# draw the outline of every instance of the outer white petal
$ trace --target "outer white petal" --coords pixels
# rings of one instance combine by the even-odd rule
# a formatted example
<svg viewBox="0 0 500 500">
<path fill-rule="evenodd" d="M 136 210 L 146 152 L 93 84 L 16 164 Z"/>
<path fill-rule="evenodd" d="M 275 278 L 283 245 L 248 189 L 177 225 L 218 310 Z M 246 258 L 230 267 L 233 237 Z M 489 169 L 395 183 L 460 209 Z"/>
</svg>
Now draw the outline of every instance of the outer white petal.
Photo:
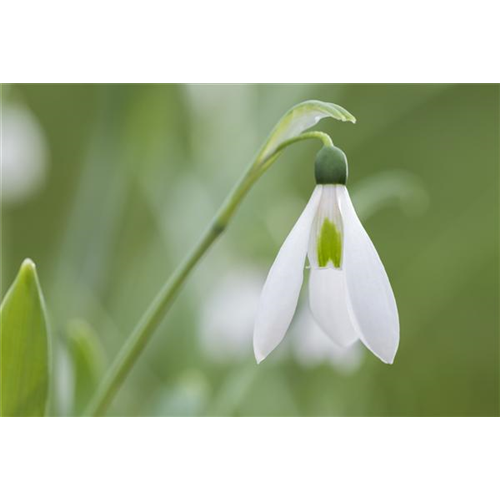
<svg viewBox="0 0 500 500">
<path fill-rule="evenodd" d="M 311 311 L 315 320 L 321 328 L 334 342 L 338 347 L 347 347 L 359 339 L 355 324 L 351 319 L 348 308 L 348 299 L 346 290 L 345 277 L 343 271 L 339 269 L 329 268 L 311 269 L 309 280 L 309 299 Z"/>
<path fill-rule="evenodd" d="M 399 343 L 399 321 L 397 308 L 393 292 L 385 270 L 376 250 L 358 218 L 345 186 L 338 186 L 340 207 L 344 225 L 344 256 L 343 264 L 352 317 L 357 327 L 362 341 L 373 353 L 386 363 L 392 363 L 394 359 Z"/>
<path fill-rule="evenodd" d="M 265 359 L 270 352 L 275 349 L 284 337 L 293 317 L 296 307 L 303 280 L 304 264 L 308 248 L 310 230 L 320 200 L 322 187 L 317 185 L 309 202 L 288 236 L 281 248 L 276 259 L 271 268 L 265 283 L 260 300 L 254 331 L 254 353 L 258 363 Z"/>
</svg>

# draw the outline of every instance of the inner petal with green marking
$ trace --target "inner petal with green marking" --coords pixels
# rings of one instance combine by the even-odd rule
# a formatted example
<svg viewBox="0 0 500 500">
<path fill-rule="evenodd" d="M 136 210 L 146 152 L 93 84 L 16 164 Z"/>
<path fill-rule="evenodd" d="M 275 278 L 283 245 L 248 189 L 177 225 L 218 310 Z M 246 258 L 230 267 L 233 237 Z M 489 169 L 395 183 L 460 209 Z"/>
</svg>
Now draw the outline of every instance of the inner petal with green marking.
<svg viewBox="0 0 500 500">
<path fill-rule="evenodd" d="M 342 238 L 341 233 L 337 228 L 334 223 L 327 218 L 325 218 L 321 227 L 317 240 L 317 258 L 319 267 L 327 267 L 330 261 L 334 267 L 338 268 L 340 267 L 342 251 Z"/>
<path fill-rule="evenodd" d="M 331 184 L 321 186 L 322 192 L 316 215 L 312 224 L 309 239 L 308 258 L 311 268 L 315 269 L 334 268 L 340 270 L 343 264 L 344 239 L 344 226 L 337 193 L 343 186 Z"/>
</svg>

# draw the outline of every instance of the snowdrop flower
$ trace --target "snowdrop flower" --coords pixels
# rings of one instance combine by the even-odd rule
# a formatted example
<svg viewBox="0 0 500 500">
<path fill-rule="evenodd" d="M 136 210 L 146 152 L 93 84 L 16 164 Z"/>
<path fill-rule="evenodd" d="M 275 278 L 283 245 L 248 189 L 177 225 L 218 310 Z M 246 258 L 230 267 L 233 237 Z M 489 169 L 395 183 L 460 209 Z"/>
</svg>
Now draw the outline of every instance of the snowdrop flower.
<svg viewBox="0 0 500 500">
<path fill-rule="evenodd" d="M 282 246 L 266 280 L 261 296 L 254 329 L 254 352 L 258 364 L 275 349 L 285 336 L 295 312 L 302 284 L 306 255 L 310 263 L 309 298 L 311 311 L 320 328 L 340 347 L 347 347 L 359 340 L 385 363 L 393 363 L 399 341 L 399 323 L 396 302 L 384 267 L 370 239 L 357 216 L 346 187 L 347 173 L 347 158 L 339 148 L 326 146 L 321 149 L 316 158 L 315 166 L 316 186 L 309 202 Z"/>
</svg>

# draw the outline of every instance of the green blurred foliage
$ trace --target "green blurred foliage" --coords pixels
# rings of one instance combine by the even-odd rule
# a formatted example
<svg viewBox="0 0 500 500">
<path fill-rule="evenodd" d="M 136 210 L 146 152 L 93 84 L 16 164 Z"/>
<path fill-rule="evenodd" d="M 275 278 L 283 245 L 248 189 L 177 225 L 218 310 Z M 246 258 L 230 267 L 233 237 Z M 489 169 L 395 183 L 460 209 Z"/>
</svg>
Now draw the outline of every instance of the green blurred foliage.
<svg viewBox="0 0 500 500">
<path fill-rule="evenodd" d="M 401 342 L 394 366 L 387 366 L 366 351 L 359 369 L 346 373 L 325 362 L 305 368 L 290 353 L 290 337 L 259 367 L 254 365 L 250 339 L 243 338 L 242 356 L 215 361 L 200 341 L 204 307 L 225 274 L 252 266 L 265 276 L 279 248 L 314 188 L 314 157 L 319 144 L 294 144 L 257 184 L 236 215 L 230 227 L 196 269 L 112 406 L 113 415 L 429 415 L 499 415 L 499 286 L 498 249 L 499 217 L 499 87 L 494 85 L 233 85 L 221 86 L 133 85 L 25 85 L 3 87 L 4 104 L 23 103 L 34 115 L 43 129 L 48 149 L 46 181 L 35 194 L 17 204 L 2 205 L 2 297 L 26 256 L 36 261 L 56 342 L 64 346 L 67 323 L 81 317 L 96 331 L 110 361 L 155 294 L 191 246 L 278 119 L 290 106 L 309 98 L 338 103 L 357 116 L 357 125 L 324 120 L 319 124 L 348 155 L 350 169 L 349 188 L 354 190 L 382 172 L 396 170 L 414 175 L 423 184 L 429 200 L 427 211 L 400 210 L 394 205 L 383 206 L 364 222 L 391 278 L 400 312 Z M 57 412 L 59 381 L 53 384 L 53 412 Z M 65 371 L 56 367 L 55 373 L 65 378 Z M 301 300 L 306 306 L 306 286 Z"/>
</svg>

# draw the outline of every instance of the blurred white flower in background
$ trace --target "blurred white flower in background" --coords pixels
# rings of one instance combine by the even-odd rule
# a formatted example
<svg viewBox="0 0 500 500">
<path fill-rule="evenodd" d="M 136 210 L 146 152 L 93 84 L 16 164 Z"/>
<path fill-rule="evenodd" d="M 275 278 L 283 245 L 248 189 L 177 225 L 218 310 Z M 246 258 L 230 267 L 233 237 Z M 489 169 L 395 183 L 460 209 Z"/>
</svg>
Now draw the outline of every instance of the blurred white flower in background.
<svg viewBox="0 0 500 500">
<path fill-rule="evenodd" d="M 363 358 L 363 348 L 359 341 L 346 348 L 342 348 L 336 345 L 322 330 L 318 325 L 312 316 L 308 306 L 303 306 L 298 313 L 293 324 L 290 346 L 293 354 L 299 364 L 306 368 L 312 368 L 318 365 L 325 364 L 329 364 L 342 374 L 349 374 L 353 373 L 361 366 Z"/>
<path fill-rule="evenodd" d="M 235 362 L 251 356 L 254 320 L 264 279 L 266 274 L 253 267 L 244 267 L 240 266 L 234 266 L 234 270 L 229 272 L 216 281 L 212 293 L 203 301 L 199 327 L 202 347 L 207 356 L 214 362 Z"/>
<path fill-rule="evenodd" d="M 54 342 L 52 349 L 55 354 L 54 359 L 54 365 L 52 368 L 53 372 L 56 376 L 54 378 L 54 387 L 57 398 L 54 397 L 53 403 L 58 415 L 64 416 L 68 416 L 72 414 L 73 401 L 74 395 L 74 369 L 71 357 L 66 348 L 59 342 Z"/>
<path fill-rule="evenodd" d="M 34 114 L 25 106 L 19 103 L 4 103 L 2 110 L 2 155 L 1 178 L 1 202 L 7 204 L 20 204 L 40 190 L 44 183 L 47 171 L 47 157 L 48 150 L 43 131 Z"/>
<path fill-rule="evenodd" d="M 261 139 L 258 134 L 256 105 L 258 97 L 258 92 L 254 86 L 236 86 L 191 84 L 183 87 L 190 112 L 192 135 L 196 139 L 192 144 L 191 168 L 199 170 L 198 176 L 210 172 L 205 178 L 206 187 L 215 192 L 225 192 L 228 175 L 234 175 L 235 165 L 240 163 L 244 164 L 253 154 Z M 245 133 L 241 133 L 240 123 L 245 123 Z"/>
</svg>

